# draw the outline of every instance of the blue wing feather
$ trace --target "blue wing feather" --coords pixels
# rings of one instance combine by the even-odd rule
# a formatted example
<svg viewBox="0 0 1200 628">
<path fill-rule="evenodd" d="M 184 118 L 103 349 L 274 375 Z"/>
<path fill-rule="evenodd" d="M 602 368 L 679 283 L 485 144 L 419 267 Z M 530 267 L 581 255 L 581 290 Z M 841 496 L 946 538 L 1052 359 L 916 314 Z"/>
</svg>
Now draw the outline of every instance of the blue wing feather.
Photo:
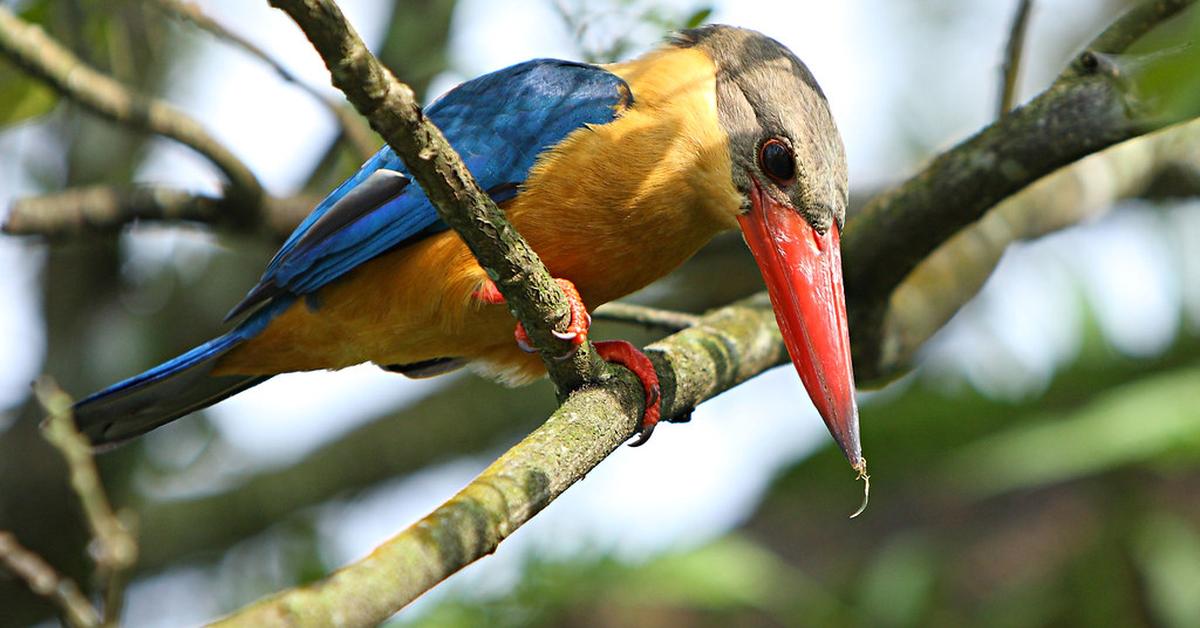
<svg viewBox="0 0 1200 628">
<path fill-rule="evenodd" d="M 257 285 L 231 315 L 266 302 L 229 333 L 139 375 L 109 387 L 77 403 L 75 421 L 95 444 L 120 442 L 264 381 L 268 376 L 211 376 L 222 355 L 260 332 L 299 297 L 308 294 L 385 251 L 447 228 L 419 186 L 406 184 L 406 179 L 385 174 L 364 185 L 373 174 L 385 169 L 408 175 L 400 159 L 386 146 L 316 207 L 280 248 Z M 539 155 L 584 125 L 609 123 L 630 100 L 629 87 L 618 77 L 598 67 L 564 61 L 536 60 L 507 68 L 463 84 L 427 108 L 426 115 L 439 126 L 483 188 L 499 202 L 513 198 Z M 361 185 L 361 194 L 346 198 Z"/>
<path fill-rule="evenodd" d="M 618 76 L 595 66 L 566 61 L 542 59 L 511 66 L 460 85 L 428 107 L 424 113 L 442 130 L 484 190 L 494 190 L 493 199 L 504 200 L 513 196 L 539 155 L 582 126 L 610 122 L 629 98 L 628 86 Z M 260 301 L 285 294 L 300 295 L 311 293 L 381 253 L 447 228 L 420 187 L 411 185 L 393 199 L 370 210 L 337 231 L 313 242 L 301 242 L 305 235 L 334 204 L 379 169 L 391 169 L 408 175 L 405 165 L 387 145 L 317 206 L 281 247 L 247 301 Z"/>
</svg>

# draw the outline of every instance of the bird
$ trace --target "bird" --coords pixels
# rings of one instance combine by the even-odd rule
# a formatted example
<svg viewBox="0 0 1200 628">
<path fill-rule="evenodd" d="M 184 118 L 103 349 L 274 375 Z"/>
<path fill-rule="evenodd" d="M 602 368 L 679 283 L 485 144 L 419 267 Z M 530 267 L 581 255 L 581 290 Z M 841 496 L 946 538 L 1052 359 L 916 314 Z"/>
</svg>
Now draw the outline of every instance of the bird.
<svg viewBox="0 0 1200 628">
<path fill-rule="evenodd" d="M 427 106 L 423 113 L 440 128 L 485 192 L 499 205 L 561 285 L 572 307 L 569 329 L 558 334 L 578 345 L 587 339 L 590 309 L 638 290 L 674 270 L 720 232 L 740 230 L 763 276 L 784 342 L 804 386 L 838 445 L 855 469 L 864 470 L 841 269 L 840 236 L 849 199 L 844 148 L 824 93 L 804 63 L 780 42 L 753 30 L 721 25 L 708 25 L 675 33 L 656 48 L 630 61 L 599 65 L 552 59 L 526 61 L 464 82 Z M 160 365 L 82 399 L 74 407 L 75 422 L 95 447 L 116 445 L 286 372 L 339 369 L 367 362 L 409 377 L 430 377 L 468 366 L 508 384 L 524 384 L 545 375 L 544 365 L 508 311 L 498 290 L 455 232 L 449 229 L 396 153 L 386 145 L 314 208 L 279 249 L 260 278 L 226 320 L 239 319 L 230 331 Z M 649 437 L 660 414 L 655 368 L 640 350 L 623 340 L 594 343 L 601 358 L 627 366 L 643 381 L 647 401 L 638 443 Z"/>
</svg>

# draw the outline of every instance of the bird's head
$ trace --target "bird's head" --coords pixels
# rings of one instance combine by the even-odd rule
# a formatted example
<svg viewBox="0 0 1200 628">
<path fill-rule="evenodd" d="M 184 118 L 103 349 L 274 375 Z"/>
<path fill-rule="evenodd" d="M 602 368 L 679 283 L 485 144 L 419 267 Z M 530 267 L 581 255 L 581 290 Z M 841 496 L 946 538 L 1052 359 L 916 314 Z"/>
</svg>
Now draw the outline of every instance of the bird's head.
<svg viewBox="0 0 1200 628">
<path fill-rule="evenodd" d="M 710 56 L 716 68 L 717 117 L 728 139 L 734 185 L 743 199 L 737 219 L 764 278 L 785 343 L 805 387 L 836 441 L 855 468 L 863 467 L 843 290 L 839 238 L 848 201 L 847 171 L 843 146 L 825 97 L 806 66 L 779 42 L 751 30 L 715 25 L 681 32 L 671 41 L 677 47 L 695 47 Z"/>
</svg>

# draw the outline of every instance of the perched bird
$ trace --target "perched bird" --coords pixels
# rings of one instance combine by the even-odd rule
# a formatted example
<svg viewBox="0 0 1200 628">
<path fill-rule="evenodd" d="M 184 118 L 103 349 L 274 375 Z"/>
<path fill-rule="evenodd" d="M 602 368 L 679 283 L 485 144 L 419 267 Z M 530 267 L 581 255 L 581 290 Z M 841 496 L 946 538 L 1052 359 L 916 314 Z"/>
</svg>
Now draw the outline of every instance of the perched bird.
<svg viewBox="0 0 1200 628">
<path fill-rule="evenodd" d="M 588 309 L 635 291 L 675 269 L 718 233 L 740 227 L 764 277 L 786 345 L 808 393 L 850 462 L 860 469 L 862 461 L 842 283 L 839 240 L 847 204 L 847 172 L 842 144 L 824 95 L 805 65 L 780 43 L 754 31 L 725 26 L 708 26 L 678 33 L 660 48 L 632 61 L 602 66 L 544 59 L 522 63 L 463 83 L 426 108 L 478 181 L 545 262 L 573 303 L 570 336 L 580 344 L 587 334 Z M 316 207 L 278 251 L 259 281 L 229 315 L 245 317 L 232 331 L 150 370 L 83 399 L 74 409 L 78 425 L 98 446 L 126 440 L 286 372 L 341 368 L 366 362 L 412 377 L 434 376 L 470 364 L 511 384 L 523 383 L 545 374 L 541 361 L 514 343 L 513 320 L 496 289 L 457 235 L 446 226 L 396 154 L 386 146 Z M 630 366 L 647 388 L 646 437 L 658 419 L 657 380 L 652 364 L 628 342 L 596 343 L 602 358 Z"/>
</svg>

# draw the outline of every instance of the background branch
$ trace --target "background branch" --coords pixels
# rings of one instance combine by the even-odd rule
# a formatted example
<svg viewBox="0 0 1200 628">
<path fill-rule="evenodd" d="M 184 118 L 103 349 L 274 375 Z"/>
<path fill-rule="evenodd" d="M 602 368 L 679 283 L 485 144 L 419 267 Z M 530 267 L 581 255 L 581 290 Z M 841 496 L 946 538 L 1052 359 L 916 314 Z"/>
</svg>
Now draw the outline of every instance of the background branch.
<svg viewBox="0 0 1200 628">
<path fill-rule="evenodd" d="M 342 130 L 342 136 L 361 160 L 369 159 L 378 151 L 380 142 L 366 121 L 351 108 L 334 99 L 300 79 L 284 66 L 251 41 L 230 30 L 205 13 L 195 3 L 178 0 L 156 0 L 156 4 L 171 16 L 188 22 L 209 33 L 218 39 L 240 49 L 271 67 L 281 79 L 296 86 L 320 103 L 335 116 Z"/>
<path fill-rule="evenodd" d="M 1026 33 L 1033 0 L 1020 0 L 1017 11 L 1013 19 L 1006 45 L 1003 64 L 1001 68 L 1001 83 L 997 117 L 1002 117 L 1012 109 L 1015 100 Z"/>
<path fill-rule="evenodd" d="M 61 452 L 69 467 L 69 481 L 80 502 L 93 539 L 88 551 L 96 563 L 99 577 L 103 583 L 104 599 L 103 625 L 117 626 L 123 604 L 125 577 L 130 568 L 136 563 L 138 548 L 129 521 L 133 516 L 129 513 L 115 514 L 109 503 L 94 462 L 90 443 L 76 430 L 72 415 L 72 399 L 49 378 L 41 378 L 35 385 L 35 395 L 48 413 L 43 427 L 46 438 Z"/>
<path fill-rule="evenodd" d="M 920 263 L 891 294 L 883 325 L 878 371 L 881 376 L 893 376 L 909 368 L 917 350 L 981 289 L 1009 245 L 1015 242 L 1035 238 L 1103 215 L 1122 199 L 1176 196 L 1200 196 L 1200 121 L 1194 121 L 1130 141 L 1091 156 L 1047 176 L 997 205 L 978 221 L 961 230 Z"/>
<path fill-rule="evenodd" d="M 223 172 L 229 185 L 227 195 L 240 201 L 236 207 L 244 211 L 235 217 L 239 222 L 254 223 L 259 219 L 254 211 L 264 194 L 261 185 L 253 173 L 245 164 L 213 137 L 193 118 L 163 101 L 137 93 L 89 66 L 35 25 L 24 22 L 5 7 L 0 6 L 0 51 L 31 75 L 43 80 L 64 96 L 82 105 L 92 112 L 115 122 L 171 138 L 197 151 Z"/>
<path fill-rule="evenodd" d="M 97 185 L 69 189 L 62 192 L 21 199 L 11 204 L 2 231 L 10 235 L 39 235 L 52 238 L 60 238 L 118 231 L 130 223 L 142 221 L 191 222 L 236 229 L 246 226 L 233 218 L 245 211 L 238 199 L 196 193 L 160 186 L 144 186 L 127 189 L 104 185 Z M 286 237 L 320 199 L 314 196 L 303 195 L 284 198 L 266 197 L 262 207 L 262 227 L 278 238 Z"/>
<path fill-rule="evenodd" d="M 593 319 L 630 323 L 647 327 L 664 329 L 673 332 L 682 330 L 697 324 L 701 317 L 693 314 L 668 310 L 623 302 L 612 302 L 601 305 L 592 312 Z"/>
<path fill-rule="evenodd" d="M 1030 102 L 934 159 L 926 168 L 894 190 L 877 197 L 848 222 L 843 241 L 845 280 L 856 375 L 862 384 L 885 375 L 880 362 L 883 318 L 892 292 L 917 264 L 957 231 L 984 215 L 988 209 L 1046 174 L 1104 148 L 1197 115 L 1200 104 L 1159 112 L 1146 110 L 1147 100 L 1136 96 L 1144 68 L 1098 70 L 1097 65 L 1075 61 L 1051 87 Z M 1088 48 L 1109 47 L 1114 42 L 1127 46 L 1162 21 L 1192 5 L 1194 0 L 1154 1 L 1135 8 L 1111 26 Z M 1094 56 L 1088 51 L 1081 58 Z"/>
<path fill-rule="evenodd" d="M 99 613 L 72 579 L 61 576 L 49 563 L 36 553 L 21 546 L 13 534 L 0 530 L 0 565 L 26 582 L 33 592 L 50 600 L 58 606 L 67 624 L 83 627 L 102 626 L 117 627 L 123 605 L 125 577 L 137 559 L 137 546 L 125 513 L 120 516 L 111 509 L 92 456 L 91 444 L 76 430 L 71 414 L 72 400 L 50 378 L 41 378 L 34 385 L 34 393 L 46 412 L 42 433 L 67 462 L 70 485 L 79 501 L 92 536 L 89 552 L 96 565 L 97 576 L 102 583 L 104 594 L 103 614 Z"/>
<path fill-rule="evenodd" d="M 0 530 L 0 566 L 24 581 L 34 593 L 50 600 L 59 608 L 66 623 L 73 627 L 99 626 L 100 616 L 74 581 L 61 575 L 39 555 L 21 546 L 15 537 L 6 531 Z"/>
</svg>

